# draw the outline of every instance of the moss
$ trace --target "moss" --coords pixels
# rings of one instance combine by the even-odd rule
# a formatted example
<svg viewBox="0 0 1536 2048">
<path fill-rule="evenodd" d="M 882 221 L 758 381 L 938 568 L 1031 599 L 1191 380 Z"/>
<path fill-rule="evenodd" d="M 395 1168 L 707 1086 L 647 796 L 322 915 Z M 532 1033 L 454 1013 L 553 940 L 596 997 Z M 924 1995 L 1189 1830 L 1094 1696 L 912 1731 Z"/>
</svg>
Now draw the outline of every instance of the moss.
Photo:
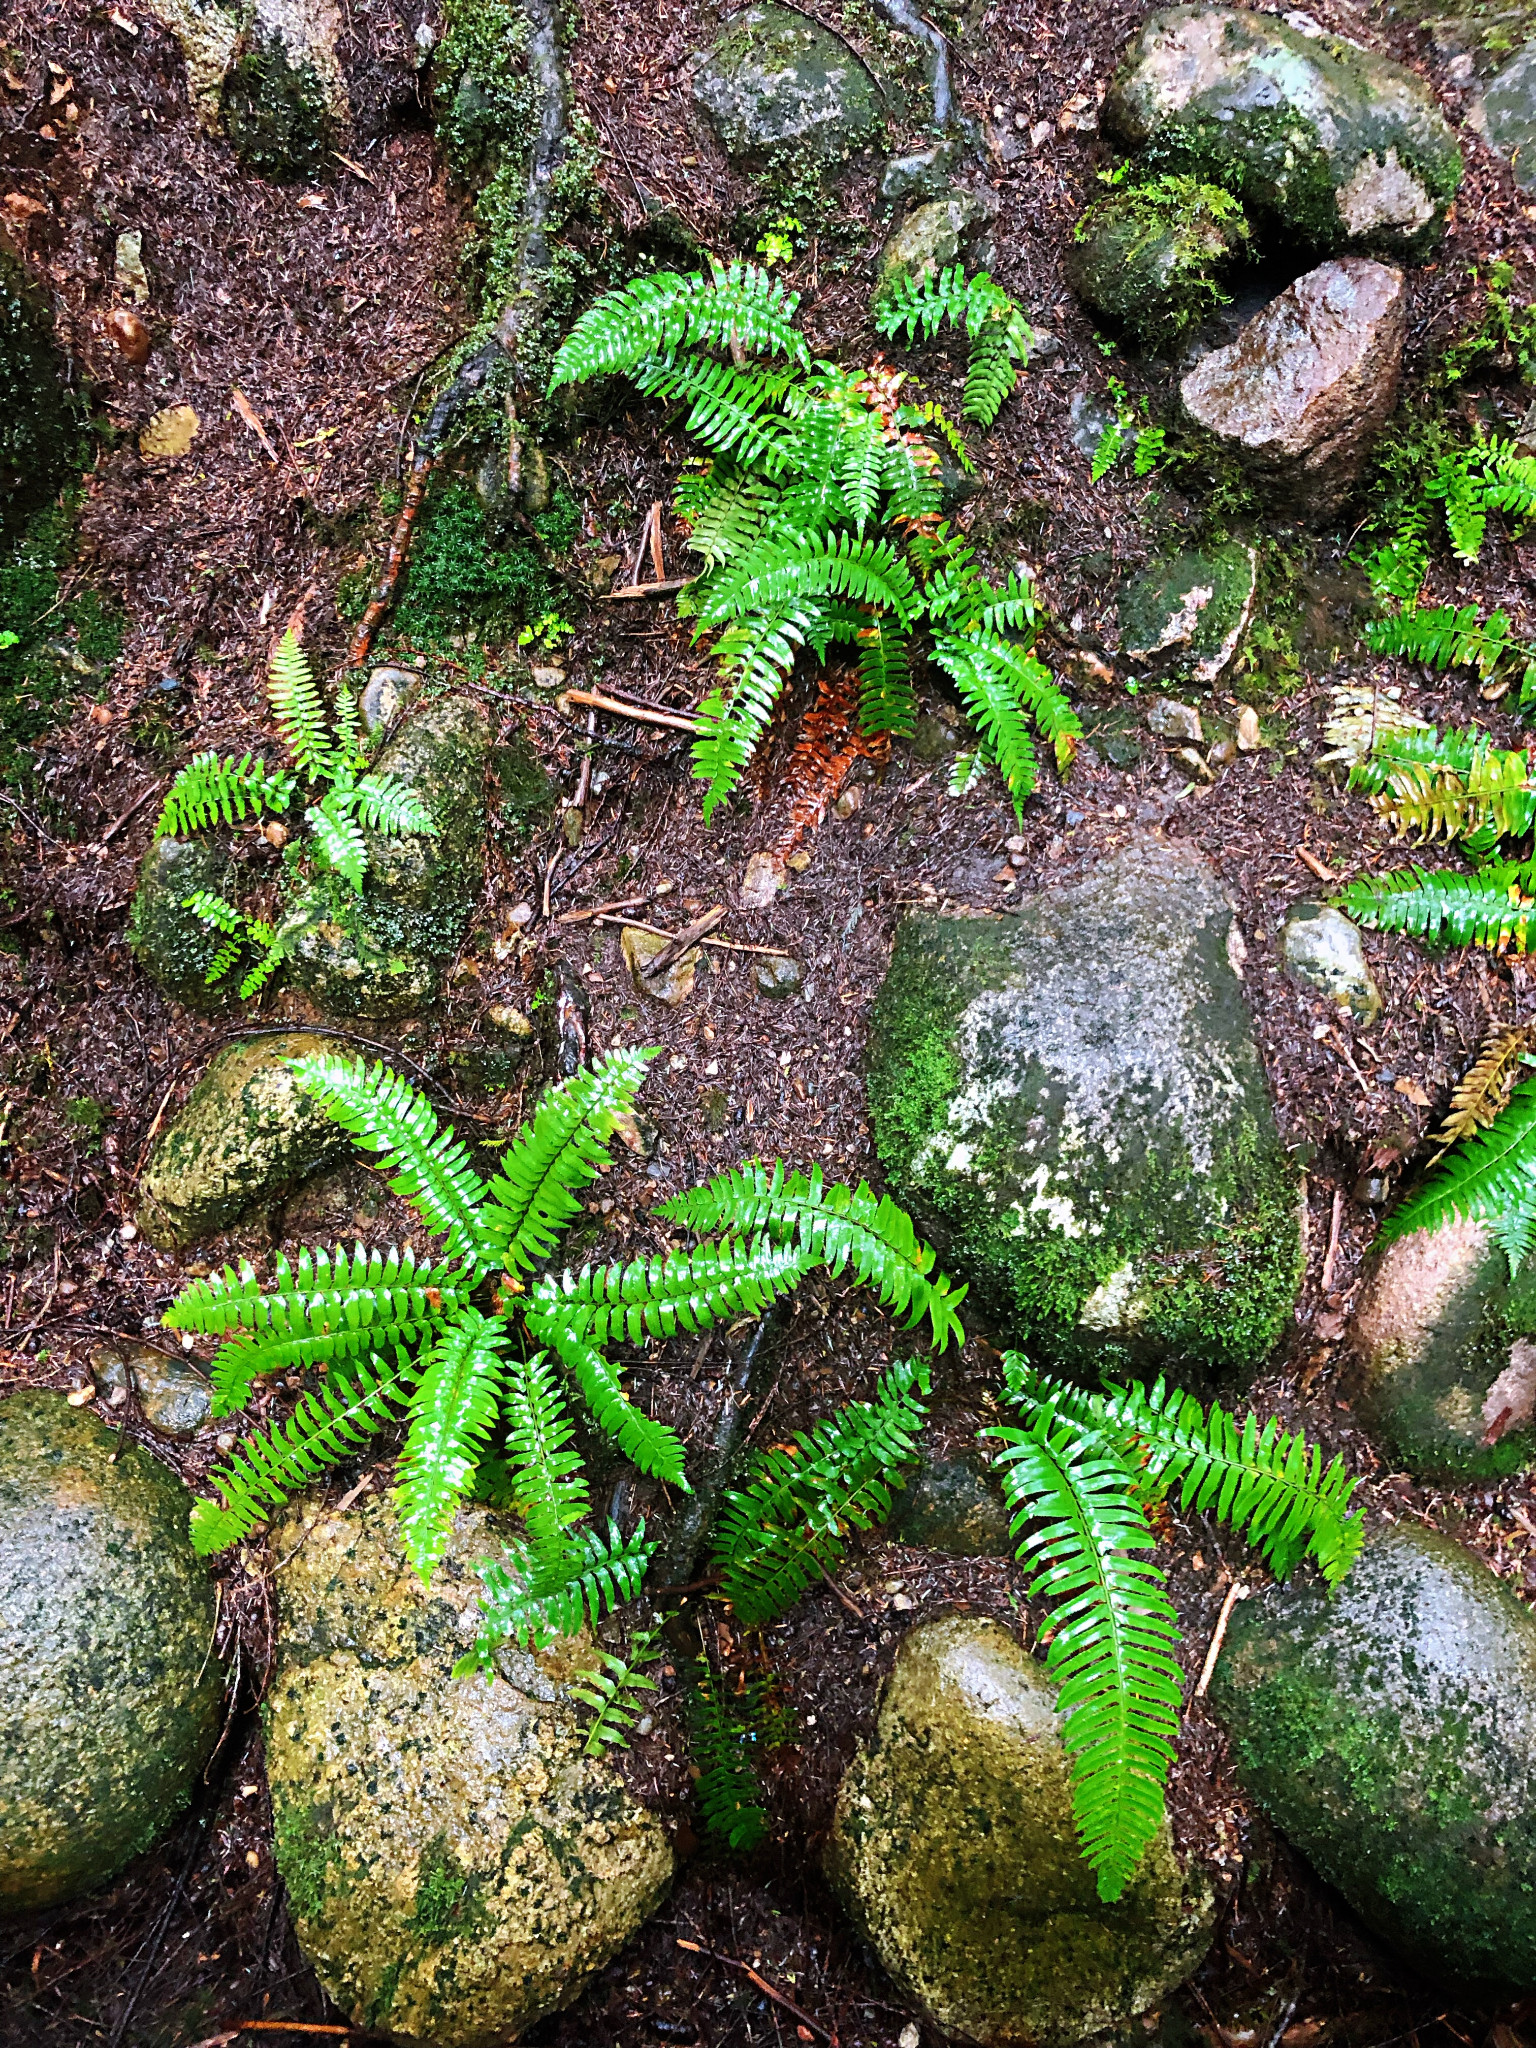
<svg viewBox="0 0 1536 2048">
<path fill-rule="evenodd" d="M 458 1862 L 447 1845 L 446 1837 L 438 1836 L 421 1857 L 414 1910 L 407 1928 L 435 1946 L 464 1935 L 478 1935 L 488 1930 L 489 1916 L 477 1896 L 478 1879 Z"/>
<path fill-rule="evenodd" d="M 300 1921 L 313 1921 L 320 1915 L 330 1888 L 331 1872 L 328 1849 L 332 1831 L 329 1816 L 322 1807 L 280 1807 L 275 1816 L 274 1839 L 275 1858 L 293 1916 Z"/>
<path fill-rule="evenodd" d="M 431 499 L 421 518 L 404 588 L 394 616 L 398 632 L 428 647 L 445 645 L 449 637 L 474 626 L 483 639 L 512 639 L 518 628 L 549 610 L 553 597 L 549 577 L 533 548 L 525 543 L 498 546 L 483 507 L 468 485 L 455 478 Z"/>
<path fill-rule="evenodd" d="M 535 98 L 527 73 L 528 22 L 516 0 L 447 0 L 443 10 L 443 33 L 433 60 L 436 76 L 452 82 L 451 95 L 437 115 L 437 133 L 450 167 L 457 176 L 467 179 L 485 165 L 523 157 L 527 149 Z"/>
<path fill-rule="evenodd" d="M 1122 187 L 1101 199 L 1079 220 L 1065 258 L 1069 281 L 1090 306 L 1155 342 L 1174 342 L 1195 322 L 1228 300 L 1213 274 L 1247 243 L 1250 230 L 1240 202 L 1221 187 L 1184 175 L 1169 174 Z"/>
<path fill-rule="evenodd" d="M 0 247 L 0 531 L 10 528 L 55 491 L 77 461 L 81 424 L 77 405 L 65 389 L 66 364 L 54 343 L 49 311 L 18 260 Z M 9 623 L 0 614 L 0 629 Z"/>
<path fill-rule="evenodd" d="M 121 651 L 123 616 L 88 587 L 76 589 L 60 602 L 60 581 L 75 555 L 77 501 L 72 494 L 34 513 L 19 533 L 0 552 L 0 635 L 15 634 L 14 644 L 0 645 L 0 780 L 15 782 L 26 779 L 35 743 L 60 721 L 87 681 L 103 679 Z"/>
<path fill-rule="evenodd" d="M 275 179 L 302 179 L 316 176 L 327 164 L 337 138 L 323 87 L 314 65 L 304 60 L 295 66 L 279 38 L 254 38 L 236 61 L 224 83 L 221 99 L 223 126 L 237 157 L 252 172 Z"/>
</svg>

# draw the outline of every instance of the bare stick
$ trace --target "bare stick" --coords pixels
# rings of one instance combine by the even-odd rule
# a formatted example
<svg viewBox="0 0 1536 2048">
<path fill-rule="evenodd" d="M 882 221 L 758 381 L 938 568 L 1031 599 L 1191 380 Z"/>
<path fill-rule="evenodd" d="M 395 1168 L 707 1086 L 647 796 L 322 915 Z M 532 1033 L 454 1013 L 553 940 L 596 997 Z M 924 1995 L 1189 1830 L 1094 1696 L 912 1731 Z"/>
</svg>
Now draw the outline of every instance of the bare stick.
<svg viewBox="0 0 1536 2048">
<path fill-rule="evenodd" d="M 722 922 L 726 914 L 724 907 L 717 905 L 687 925 L 671 939 L 661 951 L 643 964 L 642 972 L 648 975 L 660 975 L 692 946 L 702 940 Z"/>
<path fill-rule="evenodd" d="M 1194 1694 L 1194 1698 L 1204 1698 L 1223 1644 L 1234 1605 L 1239 1601 L 1249 1598 L 1251 1589 L 1239 1581 L 1235 1581 L 1228 1591 L 1220 1611 Z"/>
<path fill-rule="evenodd" d="M 651 899 L 647 895 L 601 903 L 590 908 L 570 910 L 559 915 L 554 921 L 558 925 L 572 925 L 591 920 L 603 918 L 606 914 L 642 906 Z"/>
<path fill-rule="evenodd" d="M 697 580 L 696 575 L 678 578 L 662 579 L 642 584 L 634 583 L 603 593 L 599 593 L 600 600 L 605 602 L 653 598 L 674 594 Z"/>
<path fill-rule="evenodd" d="M 563 693 L 556 701 L 556 708 L 564 713 L 570 705 L 590 707 L 639 722 L 659 725 L 694 735 L 700 730 L 697 720 L 681 714 L 624 703 L 596 692 L 574 689 Z"/>
<path fill-rule="evenodd" d="M 785 948 L 730 941 L 708 934 L 698 942 L 707 946 L 749 954 L 756 954 L 774 958 L 786 958 Z M 596 921 L 621 927 L 628 926 L 655 936 L 670 939 L 677 935 L 663 929 L 628 917 L 614 916 L 601 912 L 594 914 Z"/>
<path fill-rule="evenodd" d="M 1331 1289 L 1340 1235 L 1344 1198 L 1342 1188 L 1335 1188 L 1333 1195 L 1330 1234 L 1320 1278 L 1320 1291 L 1326 1295 Z"/>
<path fill-rule="evenodd" d="M 416 453 L 392 537 L 384 570 L 374 597 L 363 614 L 348 650 L 343 667 L 345 672 L 360 668 L 367 660 L 375 631 L 390 607 L 410 545 L 414 525 L 435 459 L 424 448 Z"/>
<path fill-rule="evenodd" d="M 701 1944 L 676 1937 L 677 1947 L 690 1952 L 707 1956 L 726 1966 L 739 1970 L 769 1998 L 789 2012 L 802 2024 L 833 2047 L 838 2048 L 838 2035 L 818 2022 L 745 1962 L 705 1947 Z"/>
<path fill-rule="evenodd" d="M 159 781 L 152 783 L 104 832 L 99 842 L 103 846 L 108 845 L 118 832 L 142 807 L 145 803 L 161 789 L 162 785 Z"/>
</svg>

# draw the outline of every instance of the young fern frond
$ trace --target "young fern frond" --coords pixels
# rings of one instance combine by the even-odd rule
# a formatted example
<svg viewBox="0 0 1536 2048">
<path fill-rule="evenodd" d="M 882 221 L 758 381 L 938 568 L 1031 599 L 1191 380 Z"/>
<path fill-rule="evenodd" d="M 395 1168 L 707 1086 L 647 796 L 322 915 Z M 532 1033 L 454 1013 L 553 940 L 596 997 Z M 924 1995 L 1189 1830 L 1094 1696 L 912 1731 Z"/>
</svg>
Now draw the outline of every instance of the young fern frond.
<svg viewBox="0 0 1536 2048">
<path fill-rule="evenodd" d="M 385 774 L 362 775 L 345 793 L 338 792 L 347 814 L 367 829 L 384 836 L 402 836 L 408 834 L 437 836 L 439 828 L 416 792 Z"/>
<path fill-rule="evenodd" d="M 221 823 L 230 827 L 246 818 L 285 811 L 294 791 L 295 777 L 284 772 L 270 770 L 263 761 L 248 753 L 238 763 L 209 750 L 195 756 L 176 776 L 167 794 L 155 828 L 154 838 L 185 834 Z"/>
<path fill-rule="evenodd" d="M 406 1402 L 416 1369 L 405 1353 L 396 1352 L 393 1364 L 376 1355 L 352 1360 L 315 1389 L 302 1395 L 287 1422 L 275 1422 L 240 1445 L 225 1464 L 215 1467 L 208 1476 L 223 1500 L 198 1499 L 192 1509 L 190 1529 L 194 1550 L 204 1555 L 226 1549 L 247 1536 L 293 1493 L 348 1456 L 379 1429 L 393 1423 Z"/>
<path fill-rule="evenodd" d="M 638 1468 L 686 1491 L 690 1490 L 685 1474 L 685 1450 L 672 1429 L 648 1416 L 630 1401 L 616 1368 L 593 1343 L 579 1322 L 560 1314 L 544 1316 L 531 1304 L 526 1312 L 528 1328 L 537 1343 L 546 1345 L 558 1356 L 577 1383 L 594 1421 Z"/>
<path fill-rule="evenodd" d="M 983 1433 L 1003 1445 L 996 1458 L 1019 1543 L 1018 1558 L 1037 1567 L 1029 1597 L 1047 1599 L 1054 1609 L 1046 1670 L 1061 1683 L 1058 1699 L 1071 1766 L 1074 1816 L 1084 1855 L 1096 1874 L 1101 1899 L 1119 1899 L 1164 1819 L 1163 1786 L 1173 1757 L 1183 1679 L 1174 1654 L 1179 1634 L 1160 1569 L 1146 1556 L 1156 1545 L 1135 1498 L 1137 1470 L 1097 1434 L 1042 1406 L 1025 1426 L 1004 1426 Z"/>
<path fill-rule="evenodd" d="M 1434 1139 L 1440 1150 L 1434 1163 L 1453 1145 L 1466 1140 L 1490 1126 L 1506 1106 L 1515 1083 L 1527 1059 L 1532 1033 L 1530 1024 L 1493 1028 L 1486 1036 L 1476 1061 L 1453 1090 L 1449 1113 Z"/>
<path fill-rule="evenodd" d="M 480 1225 L 487 1256 L 514 1272 L 527 1271 L 553 1254 L 562 1231 L 581 1210 L 580 1190 L 591 1183 L 607 1156 L 609 1139 L 632 1110 L 654 1050 L 617 1050 L 544 1093 L 531 1120 L 523 1125 L 490 1185 Z"/>
<path fill-rule="evenodd" d="M 783 355 L 803 369 L 810 369 L 809 350 L 792 322 L 799 299 L 765 269 L 743 264 L 716 265 L 710 275 L 660 272 L 604 295 L 572 328 L 555 355 L 549 390 L 603 375 L 634 370 L 649 359 L 680 351 L 725 347 L 733 340 L 751 354 Z"/>
<path fill-rule="evenodd" d="M 252 945 L 260 948 L 260 955 L 241 981 L 239 993 L 243 1001 L 258 993 L 287 956 L 288 942 L 278 936 L 271 926 L 260 920 L 251 917 L 247 922 L 247 938 Z"/>
<path fill-rule="evenodd" d="M 643 1631 L 635 1637 L 627 1659 L 599 1650 L 600 1665 L 579 1672 L 569 1688 L 572 1695 L 594 1709 L 595 1715 L 583 1745 L 583 1754 L 598 1757 L 612 1750 L 624 1750 L 644 1709 L 644 1703 L 634 1695 L 657 1692 L 657 1684 L 640 1668 L 658 1657 L 656 1631 Z"/>
<path fill-rule="evenodd" d="M 719 1680 L 702 1654 L 695 1661 L 689 1693 L 689 1732 L 694 1762 L 698 1769 L 697 1790 L 706 1832 L 724 1841 L 736 1853 L 750 1853 L 767 1837 L 768 1823 L 751 1757 L 756 1735 L 750 1724 L 732 1711 Z"/>
<path fill-rule="evenodd" d="M 779 1296 L 792 1290 L 813 1260 L 796 1248 L 776 1245 L 763 1233 L 750 1243 L 741 1239 L 703 1245 L 693 1252 L 620 1264 L 584 1267 L 578 1275 L 542 1278 L 532 1292 L 528 1308 L 544 1327 L 561 1320 L 599 1345 L 669 1338 L 681 1331 L 695 1335 L 733 1317 L 762 1315 Z"/>
<path fill-rule="evenodd" d="M 455 1514 L 496 1421 L 506 1335 L 503 1325 L 464 1305 L 442 1330 L 423 1361 L 412 1397 L 409 1433 L 396 1475 L 395 1495 L 406 1555 L 424 1584 L 428 1582 L 447 1545 Z"/>
<path fill-rule="evenodd" d="M 1038 775 L 1036 755 L 1014 675 L 977 642 L 945 633 L 935 636 L 934 660 L 950 677 L 983 738 L 989 755 L 1004 776 L 1018 821 L 1022 824 L 1024 802 L 1036 786 Z"/>
<path fill-rule="evenodd" d="M 1335 902 L 1350 918 L 1369 929 L 1406 932 L 1434 945 L 1464 945 L 1523 954 L 1527 949 L 1532 916 L 1536 911 L 1536 862 L 1494 863 L 1469 876 L 1452 870 L 1430 871 L 1415 864 L 1387 875 L 1363 877 L 1350 884 Z"/>
<path fill-rule="evenodd" d="M 510 1482 L 510 1504 L 524 1517 L 533 1556 L 554 1566 L 564 1560 L 567 1536 L 590 1510 L 589 1491 L 580 1454 L 569 1448 L 574 1432 L 555 1373 L 543 1351 L 524 1359 L 514 1359 L 507 1368 L 503 1399 L 507 1426 L 505 1464 Z"/>
<path fill-rule="evenodd" d="M 291 627 L 284 634 L 271 659 L 267 689 L 276 724 L 300 771 L 310 783 L 333 772 L 336 764 L 325 707 L 297 637 Z"/>
<path fill-rule="evenodd" d="M 646 1541 L 643 1520 L 626 1539 L 611 1522 L 605 1535 L 590 1529 L 572 1535 L 558 1552 L 541 1560 L 526 1546 L 508 1547 L 506 1564 L 490 1561 L 479 1567 L 484 1584 L 480 1610 L 481 1628 L 474 1647 L 454 1667 L 455 1677 L 481 1672 L 494 1677 L 494 1649 L 509 1638 L 523 1648 L 544 1648 L 558 1638 L 572 1636 L 589 1623 L 595 1626 L 610 1610 L 637 1595 L 656 1546 Z"/>
<path fill-rule="evenodd" d="M 1016 382 L 1015 353 L 1008 317 L 999 311 L 983 325 L 973 340 L 967 367 L 962 404 L 962 417 L 986 429 L 992 425 Z"/>
<path fill-rule="evenodd" d="M 480 1215 L 488 1193 L 451 1126 L 439 1131 L 436 1115 L 426 1097 L 379 1061 L 371 1067 L 363 1060 L 317 1053 L 287 1062 L 302 1086 L 361 1148 L 378 1154 L 377 1167 L 390 1176 L 390 1189 L 412 1203 L 432 1233 L 445 1237 L 444 1258 L 468 1262 L 479 1273 L 490 1262 Z"/>
<path fill-rule="evenodd" d="M 1508 1102 L 1489 1127 L 1449 1151 L 1422 1186 L 1385 1219 L 1377 1240 L 1384 1243 L 1458 1219 L 1483 1222 L 1507 1254 L 1512 1272 L 1517 1271 L 1530 1247 L 1536 1163 L 1536 1076 L 1516 1084 Z"/>
<path fill-rule="evenodd" d="M 751 1162 L 658 1205 L 656 1214 L 699 1235 L 724 1230 L 765 1233 L 839 1274 L 847 1267 L 912 1329 L 927 1317 L 936 1349 L 965 1338 L 957 1311 L 966 1291 L 937 1270 L 937 1254 L 918 1238 L 909 1214 L 887 1196 L 876 1198 L 869 1186 L 825 1185 L 819 1165 L 807 1177 L 776 1162 L 771 1170 L 760 1162 Z"/>
<path fill-rule="evenodd" d="M 244 936 L 246 921 L 244 913 L 213 892 L 197 890 L 183 900 L 182 907 L 193 911 L 199 919 L 227 935 L 238 939 Z"/>
<path fill-rule="evenodd" d="M 925 1420 L 929 1375 L 924 1364 L 904 1361 L 891 1367 L 878 1384 L 874 1403 L 853 1403 L 795 1436 L 795 1449 L 776 1447 L 756 1453 L 741 1489 L 728 1491 L 716 1531 L 713 1565 L 743 1627 L 763 1626 L 785 1614 L 808 1587 L 835 1568 L 843 1554 L 847 1528 L 868 1529 L 890 1513 L 892 1486 L 901 1486 L 900 1467 L 916 1458 L 916 1438 Z"/>
<path fill-rule="evenodd" d="M 860 685 L 860 727 L 867 735 L 883 732 L 909 738 L 915 729 L 916 699 L 909 668 L 910 645 L 907 633 L 877 613 L 860 629 L 856 643 Z"/>
<path fill-rule="evenodd" d="M 345 795 L 333 789 L 319 805 L 307 808 L 305 816 L 313 836 L 316 850 L 324 864 L 339 873 L 356 892 L 361 892 L 368 865 L 368 849 L 361 825 L 349 812 Z"/>
</svg>

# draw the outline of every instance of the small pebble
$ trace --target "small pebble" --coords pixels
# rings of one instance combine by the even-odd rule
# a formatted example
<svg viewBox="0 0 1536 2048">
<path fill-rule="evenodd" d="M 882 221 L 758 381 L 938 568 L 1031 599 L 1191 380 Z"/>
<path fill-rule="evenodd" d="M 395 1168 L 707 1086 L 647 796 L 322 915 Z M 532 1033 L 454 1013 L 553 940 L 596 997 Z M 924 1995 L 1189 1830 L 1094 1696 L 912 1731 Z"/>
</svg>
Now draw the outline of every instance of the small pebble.
<svg viewBox="0 0 1536 2048">
<path fill-rule="evenodd" d="M 894 1596 L 891 1605 L 894 1611 L 901 1612 L 910 1611 L 915 1604 L 909 1595 L 904 1593 Z"/>
<path fill-rule="evenodd" d="M 139 1234 L 136 1226 L 130 1221 L 122 1224 L 119 1233 L 121 1241 L 128 1243 L 133 1242 Z"/>
<path fill-rule="evenodd" d="M 94 1400 L 96 1393 L 95 1384 L 87 1383 L 86 1385 L 74 1388 L 67 1394 L 67 1404 L 75 1408 L 80 1408 Z"/>
<path fill-rule="evenodd" d="M 508 914 L 508 922 L 515 927 L 522 927 L 531 922 L 535 914 L 532 904 L 525 901 L 516 904 Z"/>
</svg>

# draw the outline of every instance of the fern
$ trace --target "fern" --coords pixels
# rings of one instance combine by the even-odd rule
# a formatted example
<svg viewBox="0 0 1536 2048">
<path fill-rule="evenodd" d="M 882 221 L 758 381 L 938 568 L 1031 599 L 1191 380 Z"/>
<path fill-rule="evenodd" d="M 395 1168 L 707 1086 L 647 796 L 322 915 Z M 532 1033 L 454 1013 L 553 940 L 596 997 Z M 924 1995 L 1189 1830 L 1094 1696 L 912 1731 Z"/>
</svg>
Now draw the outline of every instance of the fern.
<svg viewBox="0 0 1536 2048">
<path fill-rule="evenodd" d="M 266 764 L 249 753 L 236 763 L 210 750 L 195 756 L 176 776 L 168 792 L 155 828 L 155 838 L 191 833 L 220 823 L 230 827 L 247 818 L 286 811 L 295 786 L 293 776 L 268 769 Z"/>
<path fill-rule="evenodd" d="M 1536 862 L 1490 864 L 1471 876 L 1452 870 L 1430 871 L 1415 865 L 1386 875 L 1360 878 L 1335 899 L 1338 907 L 1365 928 L 1410 933 L 1432 944 L 1477 946 L 1492 951 L 1526 952 L 1532 913 L 1536 911 Z"/>
<path fill-rule="evenodd" d="M 1489 1127 L 1506 1105 L 1522 1066 L 1527 1062 L 1532 1026 L 1519 1025 L 1511 1027 L 1494 1027 L 1485 1038 L 1476 1061 L 1453 1091 L 1449 1113 L 1434 1139 L 1440 1149 L 1436 1162 L 1452 1146 Z"/>
<path fill-rule="evenodd" d="M 794 1288 L 812 1261 L 798 1250 L 775 1246 L 764 1234 L 750 1244 L 739 1240 L 701 1247 L 693 1253 L 616 1265 L 584 1267 L 579 1275 L 540 1281 L 530 1297 L 529 1312 L 546 1329 L 559 1322 L 582 1333 L 598 1345 L 669 1338 L 681 1331 L 694 1335 L 730 1317 L 762 1315 L 778 1296 Z"/>
<path fill-rule="evenodd" d="M 292 626 L 284 634 L 270 661 L 268 692 L 276 724 L 300 772 L 311 782 L 332 773 L 336 764 L 324 704 Z"/>
<path fill-rule="evenodd" d="M 496 1421 L 505 1336 L 502 1326 L 466 1305 L 442 1331 L 424 1361 L 412 1402 L 409 1434 L 396 1474 L 396 1498 L 407 1557 L 426 1584 L 446 1547 L 457 1504 L 465 1492 Z"/>
<path fill-rule="evenodd" d="M 856 1278 L 913 1328 L 926 1317 L 937 1349 L 964 1336 L 957 1312 L 966 1291 L 936 1271 L 936 1253 L 919 1239 L 906 1212 L 887 1197 L 876 1198 L 868 1186 L 825 1185 L 819 1166 L 807 1177 L 776 1162 L 772 1170 L 755 1161 L 659 1205 L 656 1214 L 698 1234 L 732 1228 L 745 1232 L 763 1231 L 776 1243 L 794 1245 L 806 1258 L 839 1273 L 851 1266 Z"/>
<path fill-rule="evenodd" d="M 756 1738 L 750 1724 L 731 1711 L 718 1679 L 702 1655 L 696 1659 L 689 1694 L 689 1724 L 694 1761 L 698 1769 L 697 1791 L 707 1833 L 723 1840 L 736 1853 L 750 1853 L 767 1837 L 768 1824 L 749 1751 Z"/>
<path fill-rule="evenodd" d="M 536 1341 L 550 1346 L 577 1382 L 593 1421 L 637 1467 L 687 1492 L 684 1447 L 673 1431 L 635 1407 L 624 1389 L 618 1371 L 592 1341 L 579 1321 L 558 1315 L 544 1315 L 532 1304 L 527 1311 L 528 1328 Z"/>
<path fill-rule="evenodd" d="M 756 1454 L 742 1489 L 728 1491 L 717 1529 L 712 1566 L 743 1627 L 763 1626 L 782 1616 L 808 1588 L 840 1562 L 848 1528 L 867 1529 L 890 1513 L 892 1487 L 901 1485 L 900 1468 L 916 1456 L 916 1438 L 925 1420 L 929 1375 L 924 1364 L 896 1363 L 881 1379 L 873 1404 L 853 1403 L 795 1437 L 795 1448 L 775 1447 Z"/>
<path fill-rule="evenodd" d="M 320 805 L 308 807 L 305 814 L 318 852 L 324 864 L 342 875 L 355 892 L 361 892 L 368 864 L 368 849 L 360 823 L 346 813 L 343 802 L 336 791 L 331 791 Z"/>
<path fill-rule="evenodd" d="M 908 275 L 896 280 L 875 310 L 876 329 L 890 338 L 903 333 L 909 342 L 930 341 L 945 324 L 963 328 L 972 344 L 961 415 L 988 428 L 1016 383 L 1017 368 L 1027 362 L 1033 336 L 1009 297 L 984 272 L 968 279 L 959 265 L 919 278 Z"/>
<path fill-rule="evenodd" d="M 1433 668 L 1469 667 L 1486 682 L 1510 656 L 1520 668 L 1520 702 L 1525 705 L 1536 692 L 1536 650 L 1513 639 L 1508 615 L 1497 611 L 1483 621 L 1476 604 L 1459 607 L 1447 606 L 1428 610 L 1408 609 L 1368 623 L 1364 638 L 1373 652 L 1422 662 Z"/>
<path fill-rule="evenodd" d="M 621 290 L 605 294 L 572 328 L 555 355 L 549 389 L 639 367 L 649 359 L 685 349 L 722 348 L 732 341 L 750 352 L 784 355 L 804 369 L 809 367 L 809 349 L 792 324 L 798 299 L 766 270 L 749 265 L 716 265 L 710 275 L 663 272 L 635 280 Z"/>
<path fill-rule="evenodd" d="M 416 793 L 385 774 L 363 775 L 342 797 L 349 815 L 354 816 L 361 825 L 382 836 L 401 836 L 409 834 L 436 836 L 439 828 Z"/>
<path fill-rule="evenodd" d="M 570 1687 L 571 1694 L 594 1710 L 595 1716 L 583 1745 L 583 1754 L 599 1757 L 609 1751 L 626 1749 L 643 1704 L 633 1696 L 638 1693 L 656 1693 L 657 1683 L 644 1675 L 641 1667 L 659 1654 L 656 1648 L 657 1638 L 655 1631 L 643 1631 L 636 1636 L 627 1659 L 599 1650 L 599 1666 L 579 1672 Z"/>
<path fill-rule="evenodd" d="M 1331 749 L 1319 758 L 1324 762 L 1338 760 L 1353 768 L 1365 762 L 1382 743 L 1414 733 L 1434 733 L 1430 722 L 1401 706 L 1401 690 L 1335 686 L 1329 693 L 1329 711 L 1323 733 Z"/>
<path fill-rule="evenodd" d="M 487 1561 L 479 1567 L 483 1582 L 480 1629 L 474 1648 L 454 1666 L 454 1676 L 466 1676 L 478 1671 L 494 1676 L 494 1649 L 509 1638 L 523 1648 L 544 1648 L 559 1637 L 570 1637 L 637 1595 L 656 1546 L 646 1541 L 643 1520 L 626 1539 L 611 1522 L 605 1535 L 591 1529 L 577 1532 L 558 1550 L 541 1559 L 527 1546 L 507 1548 L 507 1562 Z"/>
<path fill-rule="evenodd" d="M 1536 1166 L 1536 1080 L 1535 1076 L 1517 1084 L 1491 1125 L 1450 1150 L 1420 1188 L 1383 1223 L 1378 1240 L 1386 1244 L 1417 1231 L 1434 1229 L 1456 1219 L 1483 1223 L 1507 1254 L 1512 1273 L 1518 1271 L 1530 1247 Z"/>
<path fill-rule="evenodd" d="M 1164 1820 L 1163 1787 L 1171 1761 L 1181 1699 L 1181 1673 L 1174 1654 L 1179 1632 L 1159 1568 L 1146 1556 L 1156 1545 L 1135 1499 L 1136 1469 L 1100 1435 L 1042 1405 L 1024 1427 L 1002 1426 L 986 1433 L 1004 1446 L 996 1456 L 1022 1560 L 1037 1566 L 1029 1597 L 1050 1601 L 1054 1609 L 1046 1665 L 1059 1684 L 1064 1740 L 1071 1763 L 1074 1817 L 1085 1857 L 1096 1873 L 1101 1899 L 1118 1900 Z"/>
</svg>

